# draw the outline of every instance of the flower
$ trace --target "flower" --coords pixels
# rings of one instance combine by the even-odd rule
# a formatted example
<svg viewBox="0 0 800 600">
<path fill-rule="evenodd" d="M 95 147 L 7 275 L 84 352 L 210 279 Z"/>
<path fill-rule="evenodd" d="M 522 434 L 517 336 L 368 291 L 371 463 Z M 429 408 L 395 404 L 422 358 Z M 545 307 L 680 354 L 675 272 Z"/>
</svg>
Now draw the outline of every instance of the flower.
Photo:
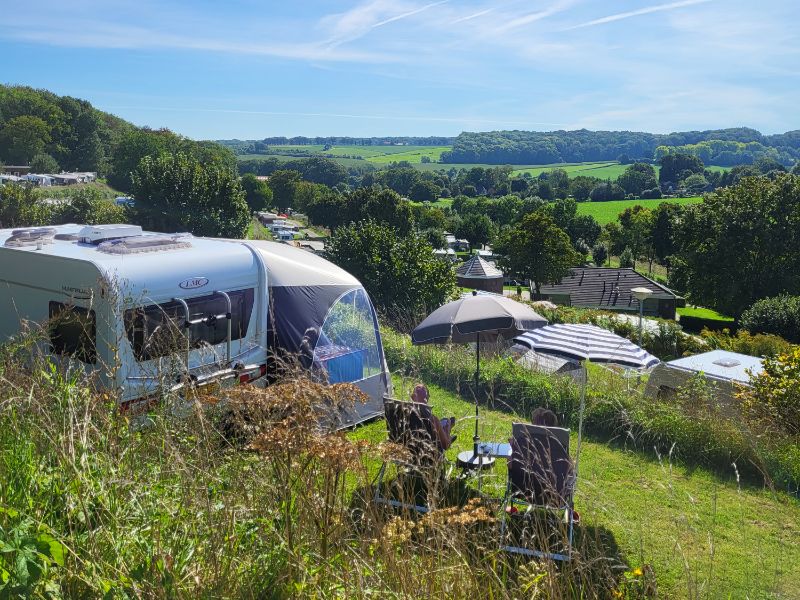
<svg viewBox="0 0 800 600">
<path fill-rule="evenodd" d="M 643 574 L 642 568 L 638 567 L 634 569 L 632 573 L 634 577 L 641 577 Z"/>
</svg>

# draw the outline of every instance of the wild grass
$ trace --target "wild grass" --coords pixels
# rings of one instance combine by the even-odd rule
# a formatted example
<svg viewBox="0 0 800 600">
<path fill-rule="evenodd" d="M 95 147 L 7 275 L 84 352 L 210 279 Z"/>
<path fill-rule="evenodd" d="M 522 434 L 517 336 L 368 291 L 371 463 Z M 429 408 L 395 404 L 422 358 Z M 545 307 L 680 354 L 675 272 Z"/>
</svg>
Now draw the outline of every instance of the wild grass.
<svg viewBox="0 0 800 600">
<path fill-rule="evenodd" d="M 651 439 L 634 431 L 611 446 L 587 439 L 581 459 L 578 505 L 582 520 L 576 540 L 576 559 L 567 565 L 516 559 L 498 550 L 496 498 L 503 489 L 502 467 L 487 475 L 482 497 L 477 494 L 474 479 L 454 480 L 455 497 L 447 490 L 428 498 L 438 508 L 426 517 L 383 509 L 372 503 L 374 476 L 383 460 L 397 454 L 385 441 L 385 425 L 380 421 L 343 435 L 323 426 L 331 408 L 358 401 L 360 393 L 351 386 L 323 386 L 288 370 L 281 382 L 264 389 L 239 386 L 206 403 L 167 396 L 146 415 L 120 414 L 113 392 L 95 392 L 81 370 L 41 358 L 22 364 L 19 344 L 0 348 L 0 597 L 301 598 L 559 598 L 654 597 L 657 586 L 665 597 L 793 597 L 798 572 L 797 504 L 783 495 L 734 483 L 732 469 L 717 474 L 676 463 L 667 451 L 654 460 Z M 432 387 L 436 413 L 457 415 L 458 449 L 470 445 L 473 406 L 457 395 Z M 484 439 L 505 440 L 513 420 L 526 418 L 528 404 L 515 415 L 511 403 L 498 401 L 483 413 L 480 432 Z M 566 411 L 576 396 L 568 383 L 540 380 L 526 388 L 519 382 L 512 389 L 557 397 Z M 406 396 L 409 384 L 425 375 L 410 361 L 406 379 L 396 378 L 398 397 Z M 501 396 L 500 365 L 486 365 L 493 395 Z M 468 396 L 469 387 L 455 368 L 449 384 Z M 623 392 L 619 381 L 609 377 L 602 385 L 605 393 Z M 460 364 L 459 354 L 450 351 L 436 360 Z"/>
</svg>

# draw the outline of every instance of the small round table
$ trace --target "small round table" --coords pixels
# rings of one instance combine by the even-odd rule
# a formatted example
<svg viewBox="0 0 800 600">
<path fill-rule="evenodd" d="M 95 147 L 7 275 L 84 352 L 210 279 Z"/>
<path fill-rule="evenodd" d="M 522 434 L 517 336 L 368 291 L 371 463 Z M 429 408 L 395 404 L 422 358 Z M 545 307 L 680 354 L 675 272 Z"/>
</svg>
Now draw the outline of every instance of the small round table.
<svg viewBox="0 0 800 600">
<path fill-rule="evenodd" d="M 491 468 L 495 462 L 495 457 L 491 456 L 474 454 L 473 450 L 467 450 L 460 452 L 457 456 L 457 462 L 459 466 L 465 470 L 470 470 Z"/>
</svg>

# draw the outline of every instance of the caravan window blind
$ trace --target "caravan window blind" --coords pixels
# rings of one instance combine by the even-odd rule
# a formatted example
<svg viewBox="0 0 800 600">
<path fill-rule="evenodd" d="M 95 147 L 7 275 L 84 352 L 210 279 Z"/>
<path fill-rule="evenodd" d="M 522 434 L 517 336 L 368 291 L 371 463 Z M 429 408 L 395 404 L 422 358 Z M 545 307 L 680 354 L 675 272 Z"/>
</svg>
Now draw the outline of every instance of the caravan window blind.
<svg viewBox="0 0 800 600">
<path fill-rule="evenodd" d="M 94 364 L 96 360 L 96 318 L 94 310 L 68 305 L 60 302 L 53 301 L 49 303 L 49 314 L 48 331 L 52 354 L 71 356 L 85 363 Z"/>
<path fill-rule="evenodd" d="M 183 327 L 184 317 L 183 307 L 177 302 L 162 303 L 127 310 L 124 317 L 126 334 L 138 361 L 145 361 L 164 356 L 186 349 L 185 331 Z M 254 288 L 230 291 L 232 319 L 232 341 L 243 339 L 248 329 L 254 303 Z M 190 333 L 193 348 L 223 344 L 227 338 L 227 319 L 218 319 L 211 323 L 202 323 L 191 326 Z M 220 294 L 187 299 L 191 319 L 195 319 L 225 313 L 227 304 Z"/>
</svg>

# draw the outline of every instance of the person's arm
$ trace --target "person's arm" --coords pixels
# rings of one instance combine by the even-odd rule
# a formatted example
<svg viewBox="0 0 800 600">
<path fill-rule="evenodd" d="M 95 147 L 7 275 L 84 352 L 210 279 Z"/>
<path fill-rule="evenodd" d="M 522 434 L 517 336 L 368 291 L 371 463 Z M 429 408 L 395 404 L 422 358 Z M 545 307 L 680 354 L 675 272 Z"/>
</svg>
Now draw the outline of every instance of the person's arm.
<svg viewBox="0 0 800 600">
<path fill-rule="evenodd" d="M 432 420 L 434 428 L 437 434 L 439 440 L 439 444 L 442 450 L 446 450 L 450 447 L 451 443 L 451 438 L 444 429 L 440 421 L 435 415 Z"/>
</svg>

